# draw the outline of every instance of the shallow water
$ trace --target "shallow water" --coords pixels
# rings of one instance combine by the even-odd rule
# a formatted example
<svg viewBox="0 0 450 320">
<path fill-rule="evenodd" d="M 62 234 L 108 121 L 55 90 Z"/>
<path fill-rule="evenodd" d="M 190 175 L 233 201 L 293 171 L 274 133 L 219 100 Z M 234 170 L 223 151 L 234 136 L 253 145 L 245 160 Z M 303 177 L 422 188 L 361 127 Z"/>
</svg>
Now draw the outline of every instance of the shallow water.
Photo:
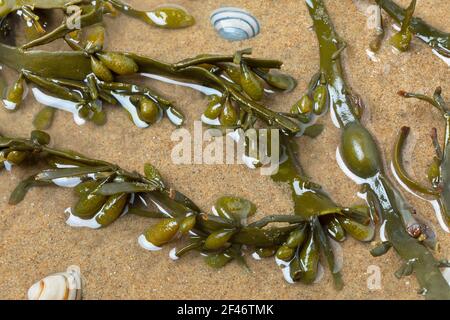
<svg viewBox="0 0 450 320">
<path fill-rule="evenodd" d="M 252 274 L 243 271 L 236 262 L 219 271 L 208 268 L 196 253 L 173 262 L 169 257 L 170 245 L 157 252 L 144 251 L 138 244 L 137 238 L 151 222 L 143 218 L 127 215 L 106 229 L 94 230 L 71 228 L 66 225 L 64 211 L 75 199 L 70 190 L 50 187 L 32 190 L 21 204 L 13 207 L 6 204 L 9 194 L 20 180 L 29 175 L 29 171 L 13 168 L 12 174 L 5 171 L 0 172 L 0 298 L 24 298 L 30 285 L 47 274 L 64 270 L 71 264 L 80 265 L 85 286 L 83 293 L 85 299 L 149 299 L 168 298 L 279 299 L 344 298 L 372 299 L 379 298 L 420 299 L 414 277 L 397 280 L 392 273 L 401 265 L 393 251 L 377 259 L 368 254 L 370 246 L 349 239 L 342 245 L 344 290 L 337 292 L 333 289 L 331 276 L 326 269 L 320 283 L 309 286 L 287 284 L 272 258 L 258 261 L 248 259 Z M 197 18 L 197 24 L 191 28 L 172 31 L 156 29 L 122 16 L 116 20 L 108 19 L 109 49 L 133 51 L 166 61 L 175 61 L 202 53 L 225 53 L 253 46 L 253 56 L 281 59 L 285 62 L 283 69 L 298 80 L 298 87 L 287 95 L 273 95 L 264 102 L 277 110 L 287 110 L 303 93 L 311 76 L 318 70 L 317 43 L 305 5 L 301 0 L 262 1 L 231 1 L 173 0 L 189 10 Z M 421 42 L 414 41 L 411 52 L 396 56 L 385 42 L 375 62 L 365 54 L 370 38 L 366 28 L 366 17 L 358 11 L 351 0 L 327 0 L 327 6 L 339 33 L 350 44 L 343 57 L 350 85 L 363 97 L 368 110 L 362 120 L 375 135 L 385 156 L 386 171 L 389 175 L 390 154 L 400 126 L 407 125 L 412 127 L 411 141 L 415 142 L 404 157 L 411 175 L 426 183 L 425 170 L 434 155 L 428 131 L 435 125 L 443 135 L 443 122 L 440 115 L 424 103 L 400 98 L 395 93 L 400 89 L 431 94 L 437 85 L 442 86 L 445 97 L 450 98 L 449 67 Z M 174 127 L 167 119 L 147 129 L 139 129 L 133 125 L 122 108 L 107 107 L 108 123 L 100 128 L 88 123 L 83 126 L 76 125 L 70 113 L 58 112 L 50 132 L 55 146 L 77 150 L 91 157 L 108 160 L 131 170 L 141 170 L 146 161 L 158 167 L 169 184 L 190 197 L 203 209 L 210 208 L 217 198 L 225 194 L 238 195 L 253 201 L 259 209 L 256 219 L 268 214 L 292 212 L 288 190 L 242 165 L 174 165 L 169 158 L 175 143 L 169 139 Z M 318 120 L 326 125 L 325 131 L 317 139 L 300 138 L 300 160 L 308 174 L 324 187 L 339 204 L 348 205 L 363 202 L 357 196 L 358 188 L 340 169 L 335 159 L 335 153 L 339 140 L 339 133 L 328 115 Z M 252 12 L 261 22 L 261 33 L 251 40 L 231 43 L 219 38 L 210 24 L 209 14 L 222 5 L 238 6 Z M 186 114 L 186 129 L 193 131 L 193 121 L 199 119 L 207 103 L 204 95 L 189 88 L 165 84 L 148 78 L 145 83 L 159 91 Z M 0 131 L 7 135 L 28 136 L 34 114 L 41 109 L 29 94 L 25 103 L 15 114 L 0 110 Z M 423 0 L 418 3 L 417 13 L 437 27 L 449 31 L 448 17 L 450 2 L 446 0 Z M 441 230 L 431 205 L 407 192 L 403 193 L 419 214 L 434 225 L 441 243 L 439 257 L 450 258 L 450 237 Z M 382 272 L 380 289 L 369 290 L 367 284 L 374 266 L 378 266 Z M 162 1 L 129 1 L 133 5 L 152 8 Z"/>
</svg>

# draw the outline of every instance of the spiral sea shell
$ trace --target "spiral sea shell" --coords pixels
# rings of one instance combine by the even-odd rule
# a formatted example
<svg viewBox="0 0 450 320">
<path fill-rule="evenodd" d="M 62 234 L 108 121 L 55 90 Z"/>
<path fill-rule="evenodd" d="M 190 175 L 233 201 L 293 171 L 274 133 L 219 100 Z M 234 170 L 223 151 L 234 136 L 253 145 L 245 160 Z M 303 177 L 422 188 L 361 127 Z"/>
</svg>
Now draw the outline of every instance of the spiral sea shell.
<svg viewBox="0 0 450 320">
<path fill-rule="evenodd" d="M 28 291 L 28 300 L 81 300 L 81 277 L 80 268 L 77 266 L 69 266 L 66 272 L 63 272 L 50 275 L 32 285 Z"/>
<path fill-rule="evenodd" d="M 223 7 L 225 8 L 220 8 L 212 12 L 210 19 L 212 24 L 220 36 L 225 39 L 231 41 L 237 41 L 249 39 L 256 36 L 260 31 L 260 26 L 258 20 L 248 12 L 239 8 L 231 7 Z"/>
</svg>

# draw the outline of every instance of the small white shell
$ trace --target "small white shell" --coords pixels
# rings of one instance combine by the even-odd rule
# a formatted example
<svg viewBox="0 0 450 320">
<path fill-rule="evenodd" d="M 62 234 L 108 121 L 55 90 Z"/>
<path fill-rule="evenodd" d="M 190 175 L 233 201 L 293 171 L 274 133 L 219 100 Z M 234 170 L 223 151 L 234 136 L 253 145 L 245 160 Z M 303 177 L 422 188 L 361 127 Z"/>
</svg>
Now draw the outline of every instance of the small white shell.
<svg viewBox="0 0 450 320">
<path fill-rule="evenodd" d="M 260 30 L 260 26 L 258 20 L 248 12 L 239 8 L 231 7 L 225 7 L 213 11 L 210 18 L 212 24 L 220 36 L 225 39 L 231 41 L 238 41 L 252 38 L 259 34 Z"/>
<path fill-rule="evenodd" d="M 80 268 L 77 266 L 69 266 L 66 272 L 58 273 L 50 275 L 32 285 L 28 291 L 28 300 L 81 300 L 81 277 Z"/>
</svg>

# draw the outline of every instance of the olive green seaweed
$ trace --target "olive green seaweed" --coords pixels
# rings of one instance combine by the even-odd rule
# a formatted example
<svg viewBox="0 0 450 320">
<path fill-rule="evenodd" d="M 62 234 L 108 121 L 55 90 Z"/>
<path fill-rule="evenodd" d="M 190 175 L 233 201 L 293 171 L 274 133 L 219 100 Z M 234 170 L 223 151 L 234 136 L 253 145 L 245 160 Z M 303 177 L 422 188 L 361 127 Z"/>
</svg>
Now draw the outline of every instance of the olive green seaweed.
<svg viewBox="0 0 450 320">
<path fill-rule="evenodd" d="M 105 227 L 121 217 L 125 212 L 124 204 L 134 196 L 135 200 L 131 202 L 128 213 L 150 218 L 161 218 L 160 222 L 151 226 L 144 234 L 158 245 L 162 245 L 174 239 L 176 234 L 182 231 L 189 243 L 178 250 L 180 256 L 194 249 L 209 256 L 213 255 L 228 256 L 232 253 L 234 259 L 240 260 L 243 245 L 261 248 L 278 247 L 287 240 L 291 232 L 305 223 L 305 219 L 294 215 L 286 215 L 282 221 L 288 225 L 266 228 L 278 220 L 270 217 L 248 224 L 246 219 L 253 215 L 256 209 L 254 205 L 247 200 L 235 197 L 224 197 L 218 200 L 215 207 L 216 214 L 205 214 L 190 200 L 180 193 L 166 186 L 157 170 L 148 163 L 145 167 L 145 175 L 127 171 L 114 164 L 89 158 L 72 151 L 56 149 L 49 146 L 50 138 L 46 132 L 34 130 L 29 139 L 15 138 L 0 136 L 0 146 L 1 164 L 6 167 L 10 165 L 33 167 L 39 162 L 47 163 L 47 168 L 42 170 L 19 183 L 10 198 L 10 204 L 16 204 L 22 201 L 31 187 L 56 185 L 56 180 L 79 178 L 78 184 L 73 188 L 79 199 L 72 209 L 72 214 L 83 220 L 95 219 L 99 225 Z"/>
<path fill-rule="evenodd" d="M 161 6 L 149 11 L 145 11 L 137 10 L 131 6 L 118 0 L 99 0 L 95 2 L 95 10 L 82 13 L 80 17 L 81 27 L 101 21 L 102 14 L 116 14 L 115 10 L 154 26 L 167 29 L 175 29 L 189 27 L 195 23 L 195 18 L 182 8 L 177 6 Z M 23 11 L 21 15 L 26 22 L 32 22 L 31 28 L 41 28 L 38 15 L 33 12 L 36 10 L 44 10 L 57 9 L 66 10 L 72 6 L 78 6 L 83 9 L 94 8 L 91 1 L 79 0 L 4 0 L 0 4 L 0 18 L 3 18 L 10 14 L 19 10 Z M 23 47 L 26 48 L 50 42 L 55 36 L 71 32 L 69 26 L 64 22 L 57 28 L 37 41 L 32 41 Z M 70 11 L 67 13 L 74 13 Z"/>
<path fill-rule="evenodd" d="M 306 3 L 313 21 L 316 34 L 320 45 L 320 71 L 325 77 L 331 102 L 331 107 L 342 129 L 340 152 L 343 162 L 349 171 L 358 178 L 358 183 L 363 184 L 363 189 L 366 193 L 369 206 L 378 209 L 384 222 L 386 235 L 391 245 L 405 263 L 412 263 L 414 273 L 422 290 L 422 294 L 428 299 L 450 299 L 450 287 L 440 271 L 438 262 L 424 244 L 429 237 L 428 228 L 414 218 L 412 211 L 407 205 L 403 198 L 390 182 L 384 172 L 380 153 L 373 137 L 370 133 L 361 123 L 355 111 L 358 107 L 355 99 L 343 76 L 340 54 L 345 46 L 334 30 L 332 23 L 322 0 L 307 0 Z"/>
<path fill-rule="evenodd" d="M 372 250 L 372 254 L 378 256 L 393 248 L 405 262 L 398 277 L 414 272 L 425 296 L 431 299 L 450 299 L 450 289 L 439 268 L 445 265 L 435 259 L 424 245 L 435 246 L 430 229 L 415 218 L 402 197 L 385 176 L 380 153 L 372 136 L 360 122 L 362 101 L 346 84 L 342 71 L 340 56 L 346 45 L 335 32 L 323 2 L 319 0 L 306 0 L 320 45 L 320 71 L 312 77 L 305 93 L 288 113 L 273 111 L 259 102 L 267 94 L 265 90 L 288 92 L 297 85 L 293 78 L 276 70 L 281 68 L 282 61 L 250 58 L 251 49 L 240 50 L 230 55 L 204 54 L 174 63 L 167 63 L 130 52 L 114 52 L 104 49 L 105 29 L 103 18 L 118 11 L 162 28 L 182 28 L 194 24 L 194 18 L 178 7 L 160 7 L 147 12 L 137 10 L 117 0 L 85 1 L 0 1 L 0 32 L 7 33 L 9 15 L 21 9 L 39 35 L 18 47 L 0 43 L 0 62 L 17 71 L 20 76 L 4 97 L 10 105 L 18 106 L 22 101 L 26 81 L 48 94 L 76 105 L 78 117 L 101 124 L 106 120 L 101 102 L 126 106 L 132 105 L 140 120 L 149 126 L 165 115 L 177 126 L 184 124 L 184 116 L 173 104 L 151 89 L 131 82 L 129 75 L 151 74 L 202 85 L 214 90 L 203 116 L 208 119 L 208 125 L 222 129 L 256 129 L 258 119 L 269 129 L 275 128 L 280 138 L 279 170 L 271 176 L 274 181 L 289 186 L 294 206 L 294 214 L 275 214 L 250 222 L 257 209 L 250 201 L 234 196 L 224 196 L 217 200 L 210 214 L 205 213 L 190 199 L 166 185 L 157 169 L 149 164 L 145 165 L 143 175 L 125 170 L 109 162 L 93 159 L 74 152 L 49 147 L 50 136 L 42 131 L 33 131 L 29 139 L 0 136 L 0 164 L 7 169 L 12 165 L 34 166 L 39 162 L 46 162 L 46 167 L 19 183 L 9 199 L 11 204 L 20 203 L 32 187 L 77 183 L 74 189 L 77 201 L 69 213 L 85 223 L 94 221 L 94 227 L 106 227 L 126 213 L 159 220 L 151 225 L 138 239 L 143 248 L 160 247 L 181 238 L 180 246 L 173 250 L 172 258 L 179 258 L 192 251 L 200 252 L 211 267 L 221 268 L 234 259 L 248 270 L 243 254 L 249 251 L 262 258 L 275 256 L 277 263 L 288 270 L 291 280 L 310 285 L 317 279 L 320 261 L 327 264 L 338 290 L 343 284 L 332 241 L 344 241 L 348 234 L 360 241 L 370 242 L 375 236 L 375 224 L 380 219 L 384 221 L 388 240 Z M 343 207 L 335 203 L 321 187 L 308 178 L 298 162 L 298 147 L 294 139 L 296 135 L 318 136 L 324 127 L 314 121 L 331 107 L 342 130 L 340 156 L 347 167 L 362 185 L 367 197 L 368 206 Z M 65 20 L 55 29 L 48 32 L 41 28 L 34 9 L 64 9 L 73 3 L 81 7 L 81 27 L 86 36 L 69 29 Z M 448 37 L 413 17 L 410 23 L 406 21 L 404 31 L 410 31 L 441 53 L 448 52 Z M 447 207 L 445 191 L 437 183 L 445 180 L 445 156 L 441 156 L 438 165 L 432 168 L 434 189 L 423 188 L 441 200 L 443 207 Z M 31 49 L 62 38 L 73 51 L 55 52 Z M 33 120 L 37 128 L 48 128 L 54 113 L 46 106 Z M 387 11 L 397 12 L 398 20 L 404 22 L 403 11 L 388 1 L 378 0 L 379 4 Z M 440 93 L 431 101 L 443 110 Z M 401 176 L 414 187 L 414 181 L 403 171 Z M 401 169 L 401 156 L 398 152 L 397 168 Z M 397 145 L 397 152 L 402 147 L 404 136 Z M 163 16 L 168 18 L 161 23 L 155 23 Z M 443 116 L 448 118 L 446 108 Z"/>
<path fill-rule="evenodd" d="M 55 149 L 49 146 L 50 138 L 45 132 L 34 130 L 29 139 L 13 138 L 0 135 L 0 148 L 1 162 L 6 168 L 11 165 L 36 166 L 38 162 L 47 163 L 46 167 L 18 184 L 10 198 L 10 204 L 16 204 L 22 201 L 32 187 L 57 185 L 75 178 L 77 182 L 73 187 L 78 200 L 71 210 L 72 215 L 86 221 L 96 220 L 95 228 L 106 227 L 126 213 L 162 220 L 148 228 L 141 237 L 154 246 L 161 246 L 177 239 L 180 234 L 186 242 L 174 252 L 178 258 L 193 250 L 199 251 L 206 256 L 206 262 L 217 269 L 234 259 L 246 266 L 242 253 L 251 250 L 265 257 L 274 256 L 285 261 L 294 281 L 311 284 L 317 276 L 319 259 L 323 256 L 333 275 L 337 289 L 342 287 L 340 271 L 329 237 L 342 242 L 347 232 L 336 218 L 344 218 L 351 227 L 348 231 L 351 236 L 366 233 L 357 240 L 370 241 L 373 236 L 373 230 L 367 210 L 341 207 L 335 204 L 321 188 L 306 178 L 297 163 L 296 145 L 292 139 L 283 135 L 282 142 L 285 161 L 281 164 L 279 172 L 273 176 L 273 180 L 291 185 L 295 206 L 293 215 L 271 215 L 250 223 L 250 219 L 256 211 L 255 205 L 249 201 L 235 196 L 226 196 L 217 200 L 211 214 L 206 214 L 184 195 L 166 186 L 156 168 L 147 163 L 144 168 L 145 175 L 127 171 L 114 164 L 89 158 L 72 151 Z M 341 229 L 342 237 L 336 237 L 335 228 Z M 332 228 L 329 222 L 334 219 L 336 223 Z M 125 211 L 127 201 L 130 207 Z M 254 249 L 244 249 L 243 245 Z"/>
<path fill-rule="evenodd" d="M 145 11 L 137 10 L 122 2 L 117 0 L 105 0 L 105 2 L 109 3 L 115 8 L 121 12 L 125 14 L 141 20 L 149 24 L 163 28 L 171 29 L 175 29 L 189 27 L 195 24 L 195 18 L 180 7 L 176 6 L 160 6 L 155 9 L 151 11 Z"/>
<path fill-rule="evenodd" d="M 339 267 L 329 239 L 330 237 L 337 241 L 344 241 L 347 233 L 356 239 L 362 241 L 372 241 L 374 233 L 374 226 L 370 218 L 369 208 L 363 207 L 342 207 L 336 204 L 320 186 L 307 177 L 298 162 L 297 145 L 293 138 L 286 136 L 281 136 L 281 152 L 280 159 L 283 159 L 276 174 L 272 175 L 273 180 L 280 183 L 286 183 L 290 186 L 292 198 L 294 203 L 294 214 L 308 222 L 307 227 L 304 232 L 309 234 L 309 245 L 315 250 L 306 250 L 306 238 L 302 236 L 301 240 L 295 241 L 289 238 L 276 254 L 278 258 L 289 262 L 288 266 L 293 280 L 311 284 L 317 274 L 317 265 L 318 260 L 311 265 L 305 270 L 299 268 L 299 264 L 309 265 L 298 261 L 313 259 L 310 255 L 323 255 L 333 276 L 336 288 L 341 289 L 343 285 Z M 339 219 L 344 219 L 351 228 L 346 229 Z M 284 216 L 279 216 L 279 222 L 283 222 Z M 295 235 L 291 233 L 291 237 Z"/>
<path fill-rule="evenodd" d="M 20 47 L 25 50 L 34 47 L 42 45 L 47 44 L 55 40 L 63 37 L 73 32 L 77 32 L 78 29 L 71 28 L 69 23 L 65 20 L 57 27 L 49 32 L 44 32 L 39 36 L 29 41 Z M 108 13 L 107 9 L 103 6 L 101 1 L 97 1 L 95 6 L 89 5 L 84 5 L 80 6 L 81 13 L 79 19 L 79 27 L 82 28 L 100 23 L 102 22 L 104 14 Z"/>
<path fill-rule="evenodd" d="M 293 137 L 279 130 L 257 129 L 253 128 L 260 140 L 264 138 L 279 145 L 279 168 L 270 176 L 275 182 L 289 186 L 294 206 L 293 215 L 280 214 L 268 216 L 249 225 L 253 227 L 263 227 L 270 223 L 283 223 L 295 221 L 295 216 L 301 224 L 294 228 L 287 239 L 277 248 L 259 248 L 255 251 L 259 257 L 267 257 L 275 255 L 277 263 L 284 269 L 283 273 L 289 282 L 293 281 L 308 284 L 313 283 L 318 274 L 318 267 L 319 261 L 328 266 L 333 277 L 336 289 L 341 289 L 343 285 L 341 277 L 341 266 L 336 257 L 333 241 L 343 242 L 346 238 L 347 234 L 360 241 L 371 241 L 375 233 L 375 226 L 371 219 L 371 209 L 365 206 L 343 207 L 335 203 L 321 187 L 306 176 L 298 161 L 298 147 Z M 263 166 L 263 159 L 269 156 L 272 151 L 265 150 L 258 145 L 248 142 L 245 156 L 253 158 L 252 162 L 255 167 Z M 240 137 L 248 134 L 241 132 Z"/>
<path fill-rule="evenodd" d="M 279 91 L 290 91 L 297 83 L 290 76 L 280 73 L 274 73 L 270 69 L 279 69 L 283 63 L 278 60 L 249 59 L 250 49 L 239 51 L 232 55 L 212 55 L 204 54 L 172 64 L 159 61 L 140 55 L 124 52 L 111 52 L 104 49 L 105 28 L 102 24 L 104 15 L 110 14 L 113 7 L 134 17 L 142 17 L 144 13 L 136 10 L 116 0 L 104 0 L 93 3 L 81 1 L 77 2 L 81 9 L 81 29 L 87 33 L 82 35 L 69 28 L 65 20 L 58 27 L 19 47 L 9 46 L 0 42 L 0 62 L 20 72 L 20 77 L 58 98 L 76 103 L 77 110 L 72 112 L 82 118 L 102 125 L 106 117 L 100 101 L 112 104 L 120 104 L 131 113 L 130 108 L 135 109 L 138 119 L 132 118 L 137 126 L 146 127 L 157 121 L 164 115 L 177 126 L 181 126 L 185 120 L 183 114 L 170 102 L 148 88 L 121 81 L 120 76 L 147 73 L 205 84 L 213 88 L 221 95 L 218 120 L 221 127 L 246 127 L 259 119 L 294 134 L 301 130 L 298 121 L 280 113 L 271 110 L 258 102 L 264 95 L 264 85 Z M 55 52 L 29 49 L 58 39 L 63 39 L 73 51 Z M 175 20 L 184 18 L 180 8 L 157 8 L 161 14 Z M 235 82 L 222 76 L 233 66 L 234 61 L 238 66 L 237 75 L 248 80 Z M 12 101 L 15 109 L 20 105 L 22 98 Z M 17 6 L 11 6 L 4 14 L 17 11 Z M 177 26 L 181 27 L 190 24 L 179 20 Z M 63 2 L 54 6 L 63 8 L 69 2 Z M 40 8 L 41 3 L 37 2 L 35 7 Z M 46 8 L 43 0 L 42 9 Z M 145 13 L 146 18 L 152 14 Z"/>
<path fill-rule="evenodd" d="M 408 23 L 410 31 L 418 38 L 434 49 L 440 54 L 446 57 L 450 57 L 450 33 L 441 31 L 435 28 L 428 24 L 420 18 L 416 17 L 412 17 L 410 23 Z M 382 7 L 393 19 L 400 23 L 404 22 L 407 11 L 399 6 L 394 1 L 390 0 L 376 0 L 376 3 Z"/>
<path fill-rule="evenodd" d="M 447 104 L 441 95 L 441 89 L 439 86 L 435 91 L 433 97 L 420 94 L 409 93 L 402 91 L 398 93 L 405 98 L 414 98 L 425 101 L 439 110 L 445 121 L 445 128 L 444 143 L 442 148 L 438 140 L 436 128 L 433 128 L 431 136 L 435 151 L 435 156 L 428 170 L 428 178 L 431 184 L 431 188 L 423 185 L 411 178 L 403 166 L 402 153 L 403 148 L 410 130 L 409 127 L 403 127 L 400 132 L 394 149 L 393 162 L 394 168 L 400 180 L 411 190 L 437 200 L 440 207 L 444 222 L 447 228 L 450 226 L 450 165 L 449 161 L 450 119 L 450 111 Z"/>
<path fill-rule="evenodd" d="M 412 19 L 416 6 L 417 0 L 412 0 L 405 12 L 404 18 L 401 25 L 400 31 L 396 33 L 390 38 L 390 42 L 392 46 L 402 52 L 406 52 L 409 49 L 412 38 L 412 34 L 410 26 Z"/>
<path fill-rule="evenodd" d="M 12 68 L 24 73 L 28 81 L 63 99 L 78 102 L 80 106 L 88 106 L 93 111 L 91 106 L 93 89 L 82 81 L 92 74 L 91 61 L 83 52 L 67 52 L 25 51 L 0 43 L 0 62 Z M 206 55 L 186 61 L 173 64 L 168 64 L 143 56 L 131 53 L 119 53 L 105 52 L 110 55 L 114 54 L 114 59 L 121 60 L 128 58 L 132 59 L 136 64 L 140 73 L 153 73 L 179 79 L 187 79 L 203 83 L 207 83 L 222 92 L 224 101 L 238 105 L 242 113 L 278 126 L 282 129 L 294 133 L 300 131 L 299 125 L 292 119 L 269 109 L 263 105 L 251 99 L 234 84 L 224 79 L 217 74 L 203 67 L 204 63 L 222 63 L 233 61 L 233 55 L 227 56 Z M 109 103 L 119 103 L 112 93 L 120 94 L 127 97 L 136 96 L 142 96 L 150 99 L 167 112 L 168 109 L 176 110 L 173 104 L 148 88 L 121 82 L 106 82 L 97 77 L 91 76 L 94 88 L 98 90 L 99 98 Z M 273 67 L 277 68 L 282 64 L 278 61 L 268 60 L 248 59 L 248 64 L 254 67 Z M 179 116 L 184 122 L 184 118 L 178 110 Z M 79 95 L 80 89 L 84 96 Z M 71 95 L 70 99 L 67 94 Z"/>
</svg>

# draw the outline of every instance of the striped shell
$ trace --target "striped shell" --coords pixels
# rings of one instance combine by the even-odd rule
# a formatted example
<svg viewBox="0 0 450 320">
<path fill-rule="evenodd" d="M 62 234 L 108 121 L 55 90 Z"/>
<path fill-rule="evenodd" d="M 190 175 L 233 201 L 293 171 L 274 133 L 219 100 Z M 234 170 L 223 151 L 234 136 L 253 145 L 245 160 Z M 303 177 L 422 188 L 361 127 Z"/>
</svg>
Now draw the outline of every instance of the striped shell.
<svg viewBox="0 0 450 320">
<path fill-rule="evenodd" d="M 233 7 L 225 7 L 216 10 L 211 14 L 210 19 L 212 24 L 220 36 L 225 39 L 231 41 L 237 41 L 249 39 L 255 37 L 260 31 L 260 26 L 257 19 L 247 11 Z"/>
<path fill-rule="evenodd" d="M 80 268 L 77 266 L 69 266 L 66 272 L 58 273 L 50 275 L 32 285 L 28 291 L 28 300 L 81 300 L 81 277 Z"/>
</svg>

